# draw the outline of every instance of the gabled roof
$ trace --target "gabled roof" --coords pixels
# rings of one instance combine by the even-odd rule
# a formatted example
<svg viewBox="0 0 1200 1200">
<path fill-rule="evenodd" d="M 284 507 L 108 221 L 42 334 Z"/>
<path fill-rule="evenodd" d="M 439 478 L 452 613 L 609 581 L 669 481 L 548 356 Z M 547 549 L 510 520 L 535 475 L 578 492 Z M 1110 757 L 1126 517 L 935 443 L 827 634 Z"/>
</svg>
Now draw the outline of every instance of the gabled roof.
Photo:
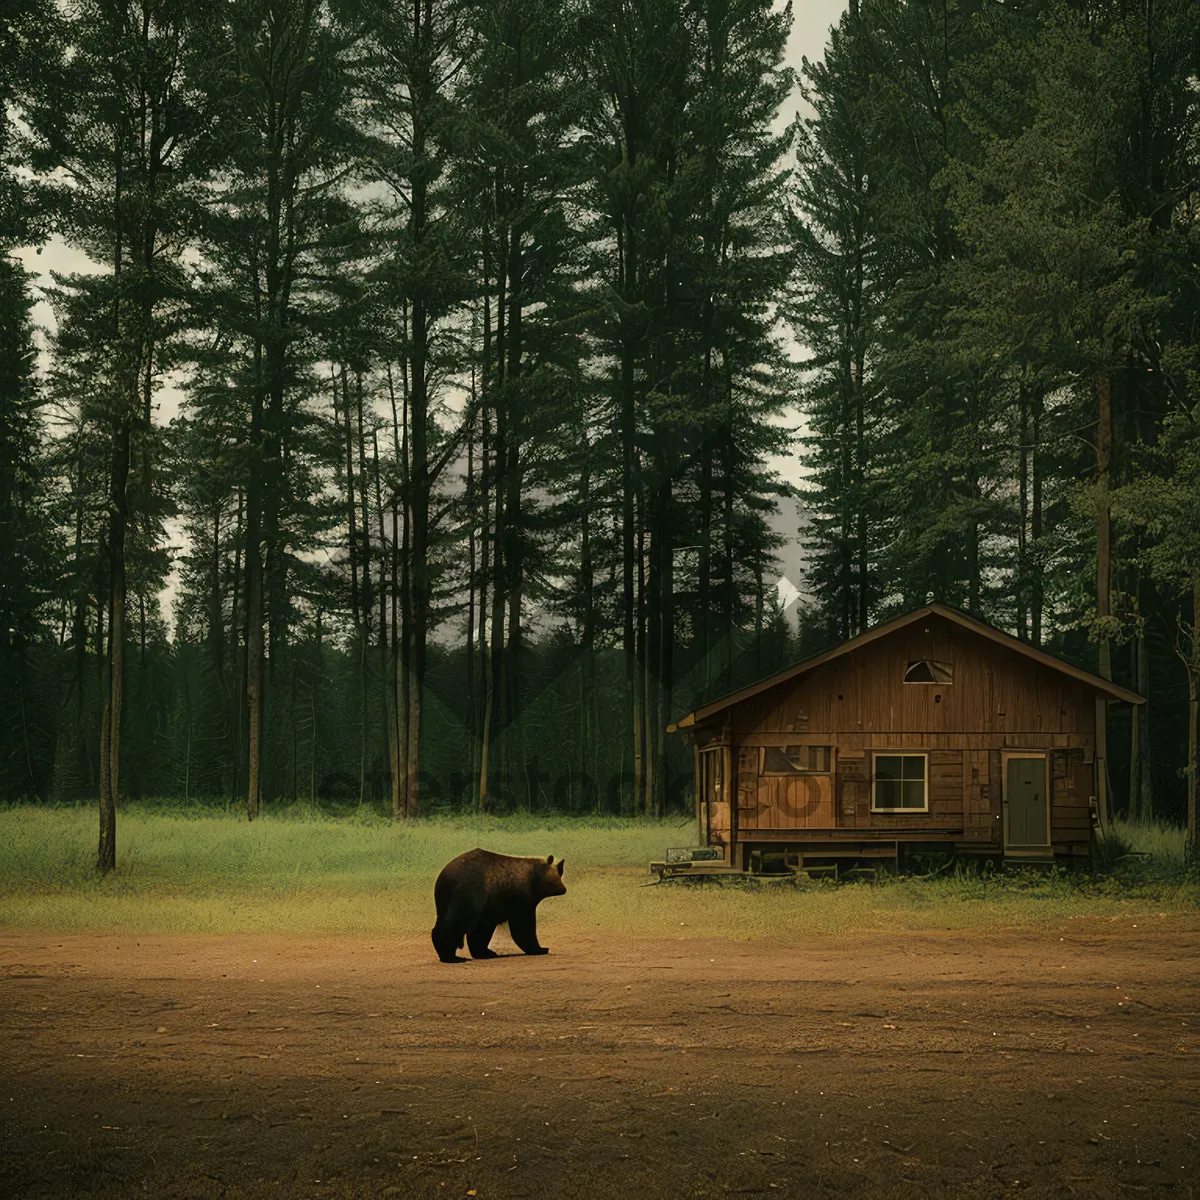
<svg viewBox="0 0 1200 1200">
<path fill-rule="evenodd" d="M 932 615 L 936 615 L 1084 684 L 1115 699 L 1136 704 L 1144 703 L 1143 697 L 1100 676 L 1067 663 L 955 608 L 939 603 L 933 603 L 879 625 L 832 649 L 802 661 L 767 678 L 705 704 L 667 727 L 667 733 L 688 728 L 716 713 L 808 672 L 824 663 L 860 648 L 880 638 Z"/>
</svg>

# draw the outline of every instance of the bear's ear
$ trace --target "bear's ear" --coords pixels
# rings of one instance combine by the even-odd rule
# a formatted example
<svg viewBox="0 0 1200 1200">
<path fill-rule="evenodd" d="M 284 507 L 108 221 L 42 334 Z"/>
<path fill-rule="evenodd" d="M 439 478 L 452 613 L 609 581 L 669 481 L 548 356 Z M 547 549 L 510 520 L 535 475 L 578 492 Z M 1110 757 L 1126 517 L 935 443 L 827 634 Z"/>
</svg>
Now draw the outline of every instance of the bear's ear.
<svg viewBox="0 0 1200 1200">
<path fill-rule="evenodd" d="M 554 856 L 550 855 L 547 859 L 547 864 L 551 866 L 554 862 Z"/>
<path fill-rule="evenodd" d="M 563 873 L 563 869 L 565 860 L 560 860 L 557 866 L 557 871 L 561 878 Z"/>
</svg>

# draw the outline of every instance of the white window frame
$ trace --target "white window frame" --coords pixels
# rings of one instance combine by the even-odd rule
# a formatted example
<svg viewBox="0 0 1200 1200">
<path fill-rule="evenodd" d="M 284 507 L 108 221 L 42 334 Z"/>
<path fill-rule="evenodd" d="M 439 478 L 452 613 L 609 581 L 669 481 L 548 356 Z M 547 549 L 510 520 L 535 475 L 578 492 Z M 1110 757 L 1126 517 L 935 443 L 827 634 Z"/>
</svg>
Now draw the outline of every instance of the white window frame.
<svg viewBox="0 0 1200 1200">
<path fill-rule="evenodd" d="M 871 750 L 871 812 L 894 815 L 929 813 L 929 755 L 927 751 L 919 751 L 898 749 Z M 924 804 L 922 808 L 905 807 L 901 808 L 891 807 L 878 807 L 876 799 L 876 760 L 880 757 L 918 757 L 924 759 Z"/>
</svg>

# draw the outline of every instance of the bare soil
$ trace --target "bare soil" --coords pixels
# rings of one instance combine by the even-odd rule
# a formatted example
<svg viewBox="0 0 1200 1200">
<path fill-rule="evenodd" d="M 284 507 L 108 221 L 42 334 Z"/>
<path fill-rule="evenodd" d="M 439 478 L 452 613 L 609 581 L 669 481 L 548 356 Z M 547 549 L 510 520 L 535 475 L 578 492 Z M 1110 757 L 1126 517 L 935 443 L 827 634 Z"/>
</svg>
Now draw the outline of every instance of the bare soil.
<svg viewBox="0 0 1200 1200">
<path fill-rule="evenodd" d="M 526 958 L 497 934 L 497 960 L 441 966 L 427 938 L 317 941 L 276 936 L 142 937 L 0 934 L 0 1196 L 161 1196 L 668 1197 L 743 1194 L 856 1197 L 1029 1196 L 1200 1196 L 1200 922 L 1174 918 L 1073 920 L 1050 932 L 875 934 L 789 946 L 698 939 L 627 942 L 560 927 L 545 932 L 549 956 Z"/>
</svg>

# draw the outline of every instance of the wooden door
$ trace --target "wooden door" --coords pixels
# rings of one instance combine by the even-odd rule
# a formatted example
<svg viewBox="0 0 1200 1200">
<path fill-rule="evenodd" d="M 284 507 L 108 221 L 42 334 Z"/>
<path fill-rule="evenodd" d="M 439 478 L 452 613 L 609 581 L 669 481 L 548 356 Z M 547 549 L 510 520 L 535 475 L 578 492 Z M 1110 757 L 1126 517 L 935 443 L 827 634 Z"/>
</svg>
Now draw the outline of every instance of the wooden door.
<svg viewBox="0 0 1200 1200">
<path fill-rule="evenodd" d="M 1049 812 L 1047 777 L 1047 761 L 1044 755 L 1026 755 L 1013 754 L 1005 756 L 1004 799 L 1006 848 L 1046 847 L 1050 845 Z"/>
</svg>

